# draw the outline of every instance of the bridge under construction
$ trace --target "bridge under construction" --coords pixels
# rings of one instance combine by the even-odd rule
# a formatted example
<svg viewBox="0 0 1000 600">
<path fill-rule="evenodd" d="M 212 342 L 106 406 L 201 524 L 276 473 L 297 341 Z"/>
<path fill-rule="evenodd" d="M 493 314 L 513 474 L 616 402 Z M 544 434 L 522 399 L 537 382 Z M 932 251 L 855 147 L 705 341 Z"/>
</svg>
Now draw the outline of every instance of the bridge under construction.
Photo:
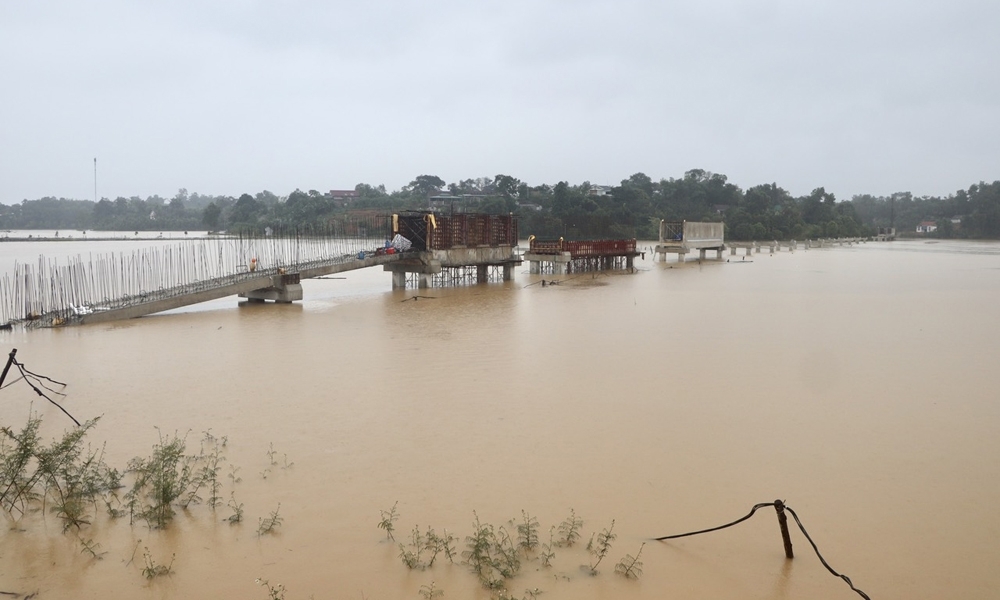
<svg viewBox="0 0 1000 600">
<path fill-rule="evenodd" d="M 0 281 L 0 327 L 82 324 L 132 318 L 235 295 L 253 302 L 292 302 L 303 298 L 300 280 L 380 265 L 393 274 L 392 289 L 488 280 L 495 271 L 504 281 L 513 278 L 513 267 L 521 263 L 517 255 L 517 217 L 465 214 L 442 216 L 429 213 L 409 213 L 395 215 L 356 215 L 330 219 L 320 227 L 219 236 L 138 250 L 128 254 L 78 256 L 62 263 L 40 257 L 37 264 L 20 264 Z"/>
</svg>

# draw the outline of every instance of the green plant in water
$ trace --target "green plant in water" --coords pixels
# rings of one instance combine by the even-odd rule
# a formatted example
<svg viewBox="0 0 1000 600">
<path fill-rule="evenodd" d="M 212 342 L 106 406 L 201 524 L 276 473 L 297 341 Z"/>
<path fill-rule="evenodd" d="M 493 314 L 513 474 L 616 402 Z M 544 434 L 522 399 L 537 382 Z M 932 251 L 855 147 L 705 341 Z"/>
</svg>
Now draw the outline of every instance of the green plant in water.
<svg viewBox="0 0 1000 600">
<path fill-rule="evenodd" d="M 520 558 L 517 548 L 504 527 L 494 528 L 491 524 L 482 524 L 474 511 L 474 533 L 466 538 L 466 550 L 462 552 L 463 559 L 478 576 L 482 585 L 488 589 L 499 590 L 504 588 L 504 581 L 515 576 L 520 568 Z"/>
<path fill-rule="evenodd" d="M 81 553 L 90 554 L 92 558 L 99 560 L 108 552 L 99 552 L 101 544 L 91 539 L 85 539 L 81 536 L 79 540 L 82 548 Z"/>
<path fill-rule="evenodd" d="M 395 529 L 394 524 L 399 516 L 396 511 L 398 503 L 398 501 L 396 501 L 390 510 L 380 510 L 381 519 L 378 524 L 378 527 L 386 531 L 387 539 L 395 541 L 393 533 Z"/>
<path fill-rule="evenodd" d="M 175 559 L 175 555 L 173 555 L 169 564 L 165 565 L 156 563 L 153 558 L 148 547 L 144 547 L 144 551 L 143 556 L 145 565 L 142 571 L 143 576 L 149 579 L 153 579 L 157 577 L 172 574 L 172 565 Z"/>
<path fill-rule="evenodd" d="M 454 552 L 454 537 L 448 534 L 446 529 L 443 536 L 439 536 L 432 528 L 428 527 L 426 535 L 424 537 L 424 549 L 430 553 L 430 558 L 427 562 L 427 567 L 432 567 L 438 555 L 442 552 L 444 552 L 449 561 L 453 562 Z"/>
<path fill-rule="evenodd" d="M 398 545 L 401 550 L 400 557 L 403 563 L 410 569 L 421 569 L 426 568 L 421 559 L 421 556 L 426 544 L 418 526 L 415 526 L 411 534 L 411 539 L 410 548 L 408 548 L 401 543 Z"/>
<path fill-rule="evenodd" d="M 194 477 L 193 462 L 184 453 L 186 445 L 185 439 L 177 435 L 164 437 L 161 433 L 159 443 L 154 445 L 152 455 L 148 458 L 135 457 L 129 463 L 128 470 L 134 477 L 131 489 L 124 495 L 126 510 L 130 517 L 130 522 L 134 522 L 135 518 L 143 518 L 151 528 L 163 528 L 171 521 L 174 515 L 173 503 L 188 493 L 188 502 L 193 501 L 192 496 L 196 495 L 197 488 L 192 492 L 190 488 Z"/>
<path fill-rule="evenodd" d="M 221 449 L 226 445 L 227 441 L 225 437 L 218 439 L 209 432 L 205 432 L 202 442 L 201 453 L 193 460 L 200 465 L 193 478 L 191 487 L 185 502 L 181 503 L 185 509 L 192 502 L 196 502 L 202 500 L 197 495 L 198 490 L 205 486 L 208 490 L 209 494 L 208 504 L 213 510 L 222 503 L 221 492 L 222 484 L 218 477 L 222 468 L 221 463 L 225 458 L 221 453 Z"/>
<path fill-rule="evenodd" d="M 550 535 L 548 544 L 543 544 L 539 556 L 542 566 L 549 567 L 551 566 L 551 560 L 556 556 L 553 550 L 554 544 L 553 540 L 554 538 L 555 526 L 550 528 Z"/>
<path fill-rule="evenodd" d="M 438 554 L 444 552 L 446 558 L 452 563 L 454 563 L 455 549 L 454 544 L 455 538 L 445 530 L 443 536 L 438 536 L 432 528 L 428 527 L 427 533 L 425 537 L 426 541 L 426 549 L 432 553 L 428 566 L 432 566 Z"/>
<path fill-rule="evenodd" d="M 527 552 L 535 549 L 539 546 L 538 531 L 539 525 L 537 519 L 531 516 L 522 509 L 522 522 L 517 525 L 518 537 L 518 547 Z"/>
<path fill-rule="evenodd" d="M 556 546 L 572 546 L 580 537 L 580 531 L 583 525 L 583 521 L 576 516 L 575 512 L 572 508 L 568 517 L 559 524 L 558 529 L 559 538 L 556 542 Z"/>
<path fill-rule="evenodd" d="M 275 586 L 273 586 L 266 580 L 260 578 L 256 578 L 255 583 L 266 588 L 268 593 L 268 600 L 284 600 L 286 588 L 280 583 Z"/>
<path fill-rule="evenodd" d="M 602 530 L 596 537 L 593 534 L 587 546 L 587 550 L 594 558 L 590 567 L 590 571 L 592 575 L 596 575 L 598 566 L 610 551 L 613 542 L 618 536 L 612 532 L 616 521 L 612 520 L 610 527 Z"/>
<path fill-rule="evenodd" d="M 497 529 L 497 542 L 495 546 L 495 554 L 497 558 L 494 563 L 494 566 L 504 579 L 509 579 L 515 577 L 520 568 L 520 559 L 517 546 L 514 543 L 506 529 L 502 526 Z"/>
<path fill-rule="evenodd" d="M 642 574 L 642 567 L 643 563 L 639 560 L 640 556 L 645 544 L 643 543 L 635 557 L 628 554 L 616 565 L 615 572 L 629 579 L 638 579 Z"/>
<path fill-rule="evenodd" d="M 102 501 L 109 506 L 111 493 L 120 486 L 121 475 L 104 462 L 104 450 L 96 451 L 84 448 L 84 438 L 99 420 L 93 419 L 68 432 L 48 446 L 44 445 L 39 437 L 40 417 L 31 416 L 23 429 L 16 433 L 8 427 L 0 427 L 0 507 L 11 516 L 22 516 L 34 502 L 51 502 L 52 510 L 62 521 L 64 530 L 89 524 L 90 507 Z"/>
<path fill-rule="evenodd" d="M 401 543 L 399 544 L 401 561 L 409 568 L 422 570 L 433 566 L 438 555 L 443 552 L 450 562 L 454 562 L 455 549 L 454 544 L 455 538 L 445 530 L 444 535 L 438 535 L 433 528 L 428 527 L 426 534 L 421 534 L 419 527 L 414 527 L 412 532 L 409 547 Z M 430 559 L 424 559 L 425 553 L 429 553 Z"/>
<path fill-rule="evenodd" d="M 430 585 L 422 585 L 419 591 L 420 595 L 426 600 L 434 600 L 434 599 L 444 595 L 443 590 L 436 589 L 434 580 Z"/>
<path fill-rule="evenodd" d="M 227 518 L 227 521 L 231 524 L 236 524 L 242 522 L 244 513 L 243 503 L 237 503 L 235 499 L 235 493 L 233 492 L 230 499 L 228 506 L 234 513 Z"/>
<path fill-rule="evenodd" d="M 276 528 L 280 526 L 283 520 L 279 515 L 280 507 L 280 502 L 274 512 L 273 510 L 268 517 L 263 517 L 259 518 L 258 536 L 261 536 L 265 534 L 273 533 Z"/>
<path fill-rule="evenodd" d="M 490 597 L 491 600 L 534 600 L 544 592 L 537 588 L 531 589 L 526 589 L 524 595 L 519 598 L 509 592 L 504 588 L 493 590 Z"/>
</svg>

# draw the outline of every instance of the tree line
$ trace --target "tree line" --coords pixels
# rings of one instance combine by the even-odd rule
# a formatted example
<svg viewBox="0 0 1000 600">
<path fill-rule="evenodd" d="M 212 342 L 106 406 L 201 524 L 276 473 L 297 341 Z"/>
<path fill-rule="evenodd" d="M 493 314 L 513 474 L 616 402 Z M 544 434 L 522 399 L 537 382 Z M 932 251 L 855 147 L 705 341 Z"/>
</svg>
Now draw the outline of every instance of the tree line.
<svg viewBox="0 0 1000 600">
<path fill-rule="evenodd" d="M 918 224 L 929 221 L 938 226 L 932 236 L 1000 239 L 1000 181 L 976 184 L 945 197 L 915 197 L 908 191 L 887 196 L 857 195 L 843 202 L 821 187 L 799 198 L 774 183 L 757 185 L 744 190 L 720 174 L 694 168 L 681 177 L 655 180 L 639 172 L 613 186 L 562 182 L 532 186 L 512 176 L 503 174 L 448 183 L 435 175 L 420 175 L 399 190 L 389 191 L 384 186 L 360 183 L 351 191 L 295 190 L 283 197 L 267 191 L 233 197 L 201 195 L 182 189 L 170 200 L 159 196 L 104 199 L 96 201 L 46 197 L 0 207 L 0 229 L 31 229 L 171 231 L 189 230 L 234 231 L 262 230 L 268 227 L 315 227 L 344 214 L 416 210 L 474 212 L 519 215 L 521 234 L 572 239 L 607 238 L 656 239 L 660 221 L 724 221 L 728 240 L 802 239 L 826 237 L 855 237 L 871 235 L 878 228 L 894 225 L 899 233 L 914 232 Z"/>
</svg>

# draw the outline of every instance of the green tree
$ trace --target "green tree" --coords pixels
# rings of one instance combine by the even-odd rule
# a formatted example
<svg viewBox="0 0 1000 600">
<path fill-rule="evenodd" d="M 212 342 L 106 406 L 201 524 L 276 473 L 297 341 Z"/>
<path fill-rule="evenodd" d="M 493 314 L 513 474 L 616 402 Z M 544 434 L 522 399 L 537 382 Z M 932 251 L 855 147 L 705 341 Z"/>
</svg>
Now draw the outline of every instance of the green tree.
<svg viewBox="0 0 1000 600">
<path fill-rule="evenodd" d="M 255 225 L 264 212 L 264 203 L 247 194 L 242 194 L 232 208 L 229 217 L 229 221 L 231 225 Z"/>
<path fill-rule="evenodd" d="M 202 223 L 210 230 L 217 230 L 222 212 L 222 210 L 216 203 L 212 202 L 203 210 L 202 219 Z"/>
<path fill-rule="evenodd" d="M 432 175 L 419 175 L 406 186 L 406 190 L 417 196 L 427 197 L 445 186 L 445 181 L 439 177 Z"/>
<path fill-rule="evenodd" d="M 494 180 L 494 185 L 498 193 L 506 200 L 514 200 L 519 194 L 519 188 L 521 184 L 520 180 L 509 175 L 497 174 Z"/>
</svg>

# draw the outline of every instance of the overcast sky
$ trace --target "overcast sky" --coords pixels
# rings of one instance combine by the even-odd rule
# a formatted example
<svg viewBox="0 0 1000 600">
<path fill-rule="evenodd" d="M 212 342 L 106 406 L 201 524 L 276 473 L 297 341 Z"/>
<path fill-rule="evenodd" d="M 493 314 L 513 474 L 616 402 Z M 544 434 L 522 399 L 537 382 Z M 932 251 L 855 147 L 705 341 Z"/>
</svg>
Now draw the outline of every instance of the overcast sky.
<svg viewBox="0 0 1000 600">
<path fill-rule="evenodd" d="M 857 193 L 946 195 L 975 183 L 1000 179 L 1000 4 L 994 0 L 463 0 L 79 2 L 0 2 L 0 203 L 47 196 L 94 199 L 94 157 L 99 197 L 173 195 L 181 188 L 210 195 L 353 188 L 359 181 L 398 190 L 419 174 L 437 175 L 449 182 L 504 173 L 534 185 L 566 181 L 614 185 L 640 170 L 658 181 L 698 168 L 725 175 L 742 188 L 774 182 L 798 196 L 822 186 L 844 200 Z"/>
</svg>

